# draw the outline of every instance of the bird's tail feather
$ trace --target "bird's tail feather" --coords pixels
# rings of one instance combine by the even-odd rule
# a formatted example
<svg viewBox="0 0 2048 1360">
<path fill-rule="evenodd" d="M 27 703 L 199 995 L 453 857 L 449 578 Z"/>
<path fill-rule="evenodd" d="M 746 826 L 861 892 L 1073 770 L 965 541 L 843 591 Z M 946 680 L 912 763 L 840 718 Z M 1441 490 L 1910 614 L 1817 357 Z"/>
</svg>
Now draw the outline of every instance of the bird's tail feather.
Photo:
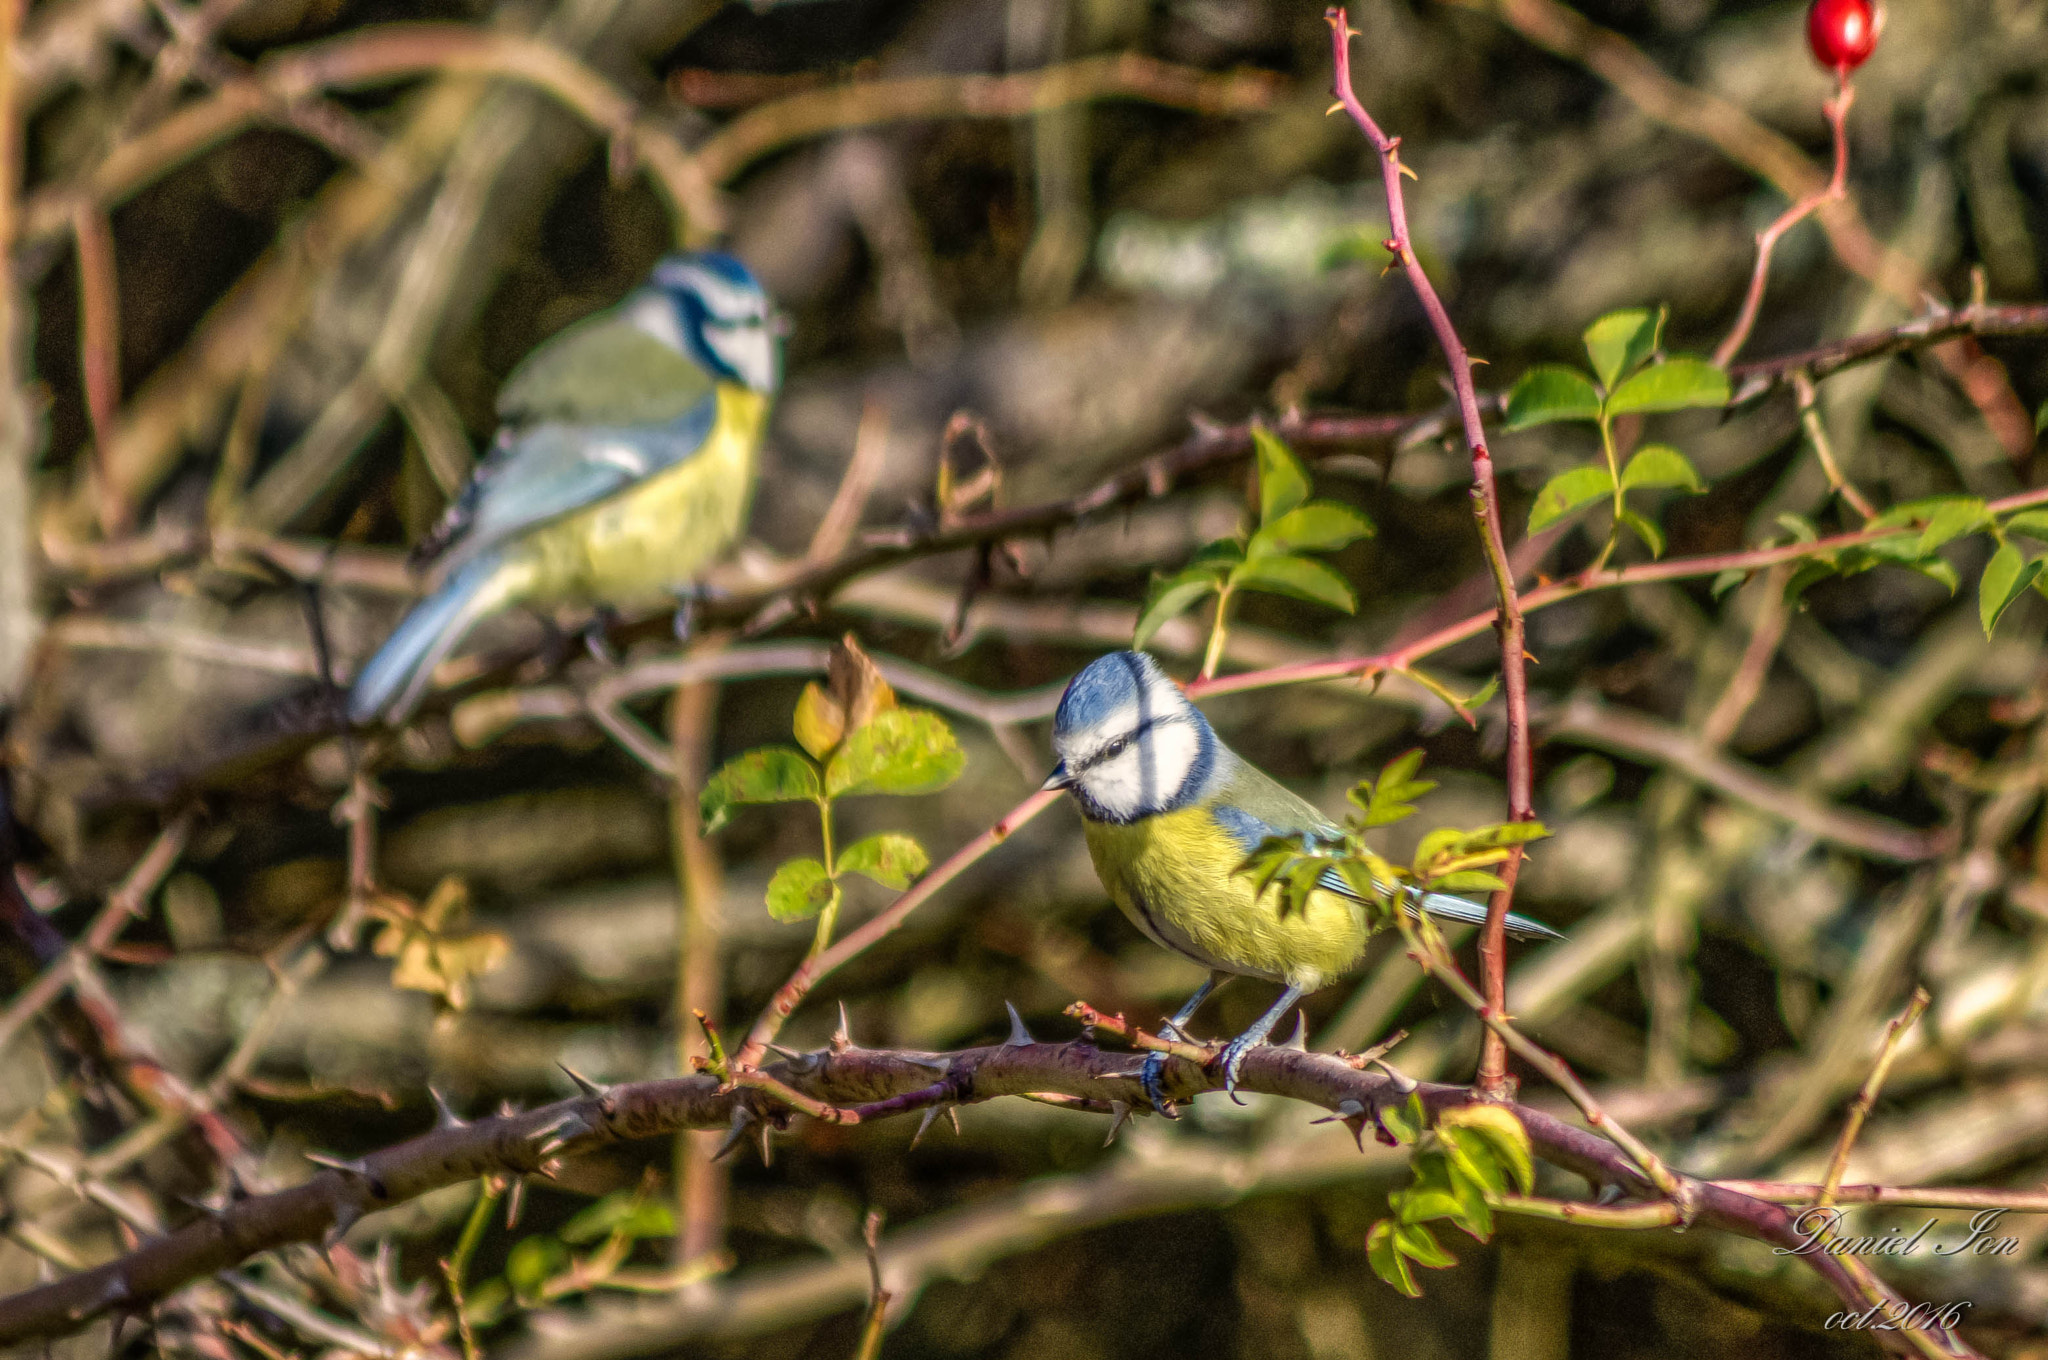
<svg viewBox="0 0 2048 1360">
<path fill-rule="evenodd" d="M 512 570 L 500 554 L 490 553 L 464 564 L 432 594 L 414 607 L 356 676 L 349 695 L 347 714 L 352 723 L 362 724 L 380 716 L 393 723 L 404 721 L 423 694 L 437 668 L 483 616 L 500 606 L 515 591 L 522 573 Z"/>
<path fill-rule="evenodd" d="M 1448 920 L 1476 925 L 1485 923 L 1488 911 L 1487 905 L 1440 893 L 1429 893 L 1421 896 L 1421 908 L 1433 916 Z M 1561 933 L 1540 922 L 1511 912 L 1506 919 L 1507 932 L 1520 938 L 1563 939 Z"/>
</svg>

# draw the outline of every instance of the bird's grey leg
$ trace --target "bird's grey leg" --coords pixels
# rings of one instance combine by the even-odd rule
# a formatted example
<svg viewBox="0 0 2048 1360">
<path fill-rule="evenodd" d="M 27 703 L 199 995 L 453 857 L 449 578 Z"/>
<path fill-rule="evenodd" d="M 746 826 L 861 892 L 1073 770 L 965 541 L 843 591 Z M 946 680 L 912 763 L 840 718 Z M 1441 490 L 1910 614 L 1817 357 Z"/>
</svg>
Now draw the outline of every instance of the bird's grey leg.
<svg viewBox="0 0 2048 1360">
<path fill-rule="evenodd" d="M 705 592 L 695 584 L 673 588 L 671 592 L 677 604 L 672 620 L 673 635 L 678 643 L 687 643 L 694 633 L 699 604 L 705 597 Z"/>
<path fill-rule="evenodd" d="M 1231 974 L 1215 971 L 1175 1014 L 1161 1025 L 1162 1036 L 1186 1042 L 1184 1028 L 1204 1001 L 1231 978 Z M 1160 1081 L 1167 1059 L 1167 1054 L 1155 1052 L 1148 1055 L 1140 1071 L 1141 1085 L 1155 1110 L 1169 1117 L 1176 1117 L 1165 1099 Z"/>
<path fill-rule="evenodd" d="M 1235 1093 L 1236 1079 L 1244 1058 L 1250 1049 L 1265 1041 L 1270 1033 L 1284 1016 L 1304 995 L 1303 989 L 1290 984 L 1270 1009 L 1243 1033 L 1226 1045 L 1221 1055 L 1226 1091 L 1234 1103 L 1244 1104 Z"/>
<path fill-rule="evenodd" d="M 588 653 L 601 665 L 609 669 L 616 669 L 620 664 L 620 657 L 610 644 L 609 633 L 619 620 L 618 613 L 608 606 L 598 605 L 584 631 L 583 638 Z"/>
</svg>

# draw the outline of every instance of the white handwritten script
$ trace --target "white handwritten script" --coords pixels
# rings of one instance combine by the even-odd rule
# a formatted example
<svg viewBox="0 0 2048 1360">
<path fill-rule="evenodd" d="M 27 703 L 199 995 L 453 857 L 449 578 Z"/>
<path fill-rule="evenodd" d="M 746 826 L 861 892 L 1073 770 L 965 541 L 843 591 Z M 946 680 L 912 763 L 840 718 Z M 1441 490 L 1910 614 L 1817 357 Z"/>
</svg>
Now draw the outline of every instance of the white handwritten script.
<svg viewBox="0 0 2048 1360">
<path fill-rule="evenodd" d="M 1798 1246 L 1774 1248 L 1779 1255 L 1827 1254 L 1837 1256 L 1910 1256 L 1924 1251 L 1939 1257 L 1974 1255 L 2016 1256 L 2020 1245 L 2018 1238 L 1997 1235 L 1994 1230 L 2007 1209 L 1991 1208 L 1980 1211 L 1967 1222 L 1967 1235 L 1955 1240 L 1928 1241 L 1941 1220 L 1931 1217 L 1916 1229 L 1898 1225 L 1877 1236 L 1845 1236 L 1841 1231 L 1842 1211 L 1832 1207 L 1812 1207 L 1794 1219 L 1793 1228 L 1804 1239 Z"/>
</svg>

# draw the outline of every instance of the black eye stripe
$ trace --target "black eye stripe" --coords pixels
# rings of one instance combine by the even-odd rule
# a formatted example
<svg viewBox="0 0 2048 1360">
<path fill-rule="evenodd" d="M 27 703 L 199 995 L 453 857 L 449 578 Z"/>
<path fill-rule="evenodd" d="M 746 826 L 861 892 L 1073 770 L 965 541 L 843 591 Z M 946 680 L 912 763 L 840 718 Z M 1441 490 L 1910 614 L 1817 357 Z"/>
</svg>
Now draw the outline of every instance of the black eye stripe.
<svg viewBox="0 0 2048 1360">
<path fill-rule="evenodd" d="M 1143 722 L 1131 732 L 1112 741 L 1082 761 L 1074 768 L 1078 771 L 1090 769 L 1119 754 L 1135 741 L 1159 727 L 1172 723 L 1186 721 L 1182 715 L 1175 714 Z"/>
</svg>

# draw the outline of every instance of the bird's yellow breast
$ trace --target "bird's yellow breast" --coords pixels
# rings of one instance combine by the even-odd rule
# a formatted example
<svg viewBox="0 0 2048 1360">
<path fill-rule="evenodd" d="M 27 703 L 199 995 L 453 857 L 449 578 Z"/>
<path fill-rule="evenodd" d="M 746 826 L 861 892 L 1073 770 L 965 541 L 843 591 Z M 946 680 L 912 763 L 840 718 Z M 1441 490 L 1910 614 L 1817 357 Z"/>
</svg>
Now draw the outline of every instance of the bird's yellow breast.
<svg viewBox="0 0 2048 1360">
<path fill-rule="evenodd" d="M 1101 882 L 1128 918 L 1153 940 L 1214 969 L 1286 982 L 1311 991 L 1355 965 L 1363 951 L 1369 935 L 1361 905 L 1336 894 L 1320 890 L 1311 895 L 1304 910 L 1283 911 L 1276 891 L 1256 895 L 1250 878 L 1236 871 L 1246 857 L 1237 843 L 1208 811 L 1196 807 L 1154 816 L 1125 825 L 1086 820 L 1084 835 Z"/>
<path fill-rule="evenodd" d="M 734 384 L 720 383 L 716 390 L 717 411 L 704 446 L 694 455 L 613 496 L 542 527 L 522 541 L 519 552 L 528 559 L 533 585 L 525 598 L 534 603 L 601 603 L 624 609 L 658 606 L 692 583 L 723 553 L 744 528 L 756 476 L 756 457 L 769 404 L 768 396 Z"/>
</svg>

